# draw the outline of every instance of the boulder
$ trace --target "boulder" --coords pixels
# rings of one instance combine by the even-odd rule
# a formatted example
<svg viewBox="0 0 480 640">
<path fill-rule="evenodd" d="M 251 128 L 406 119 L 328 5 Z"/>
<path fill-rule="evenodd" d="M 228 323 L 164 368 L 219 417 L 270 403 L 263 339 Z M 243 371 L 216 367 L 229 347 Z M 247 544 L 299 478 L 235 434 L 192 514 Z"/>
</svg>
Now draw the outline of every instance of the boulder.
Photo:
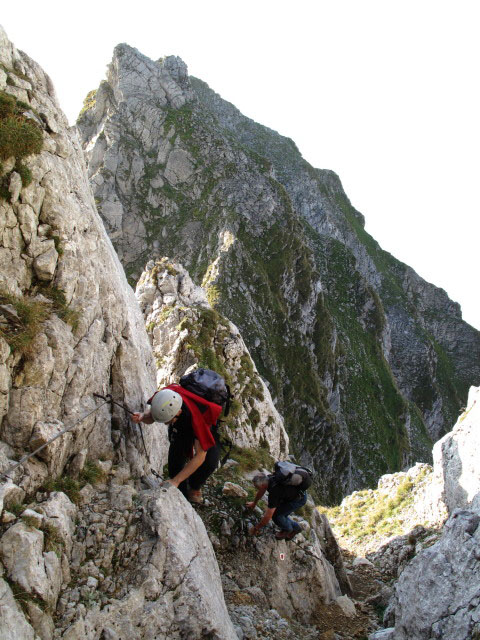
<svg viewBox="0 0 480 640">
<path fill-rule="evenodd" d="M 15 503 L 22 503 L 25 496 L 25 491 L 12 482 L 9 478 L 7 481 L 0 484 L 0 514 L 3 509 L 9 507 Z"/>
<path fill-rule="evenodd" d="M 394 632 L 394 628 L 390 628 L 386 629 L 382 629 L 377 631 L 373 633 L 368 636 L 368 640 L 394 640 L 395 638 Z"/>
<path fill-rule="evenodd" d="M 49 281 L 53 279 L 58 259 L 58 254 L 55 248 L 51 248 L 35 258 L 33 264 L 36 275 L 40 281 Z"/>
<path fill-rule="evenodd" d="M 54 623 L 52 617 L 41 609 L 39 606 L 29 600 L 27 603 L 28 614 L 31 624 L 33 627 L 40 640 L 52 640 L 54 633 Z"/>
<path fill-rule="evenodd" d="M 234 483 L 230 482 L 225 482 L 222 491 L 223 495 L 232 497 L 245 498 L 248 496 L 248 492 L 240 486 Z"/>
<path fill-rule="evenodd" d="M 373 563 L 366 558 L 362 557 L 357 557 L 353 560 L 352 565 L 354 567 L 363 566 L 370 567 L 374 567 Z"/>
<path fill-rule="evenodd" d="M 135 496 L 137 492 L 134 488 L 128 485 L 112 485 L 110 489 L 110 499 L 112 506 L 120 511 L 123 511 L 132 508 L 133 500 L 133 496 Z"/>
<path fill-rule="evenodd" d="M 0 577 L 0 600 L 1 604 L 0 615 L 0 640 L 36 640 L 35 632 L 31 625 L 28 623 L 7 582 Z"/>
<path fill-rule="evenodd" d="M 40 597 L 47 605 L 54 607 L 61 587 L 62 577 L 60 561 L 54 552 L 44 552 L 44 532 L 20 522 L 10 527 L 0 540 L 0 554 L 9 578 L 28 593 Z"/>
<path fill-rule="evenodd" d="M 350 617 L 354 617 L 356 614 L 356 609 L 354 604 L 347 595 L 342 595 L 344 596 L 337 597 L 335 601 L 337 605 L 341 608 L 345 616 Z"/>
<path fill-rule="evenodd" d="M 71 550 L 73 542 L 72 538 L 75 528 L 75 518 L 78 510 L 64 492 L 52 492 L 47 500 L 39 505 L 38 509 L 44 516 L 44 522 L 63 544 L 68 555 Z"/>
</svg>

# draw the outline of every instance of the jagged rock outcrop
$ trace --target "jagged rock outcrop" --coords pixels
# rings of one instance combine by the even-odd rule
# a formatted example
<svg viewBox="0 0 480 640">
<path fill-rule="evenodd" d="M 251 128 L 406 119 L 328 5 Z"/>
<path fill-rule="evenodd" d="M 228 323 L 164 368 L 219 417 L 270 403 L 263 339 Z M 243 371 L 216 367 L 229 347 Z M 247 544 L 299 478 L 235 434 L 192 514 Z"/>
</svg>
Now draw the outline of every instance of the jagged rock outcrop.
<svg viewBox="0 0 480 640">
<path fill-rule="evenodd" d="M 0 582 L 6 602 L 1 611 L 2 631 L 18 635 L 0 635 L 1 638 L 37 638 L 81 640 L 103 637 L 116 640 L 126 637 L 140 639 L 153 637 L 166 640 L 210 636 L 218 639 L 238 640 L 225 605 L 218 566 L 203 523 L 177 489 L 169 485 L 150 490 L 141 487 L 131 476 L 128 463 L 110 468 L 108 476 L 97 486 L 85 485 L 75 505 L 61 492 L 52 492 L 47 499 L 30 505 L 0 539 L 0 555 L 4 568 L 4 575 Z M 23 617 L 18 603 L 22 603 L 27 615 Z"/>
<path fill-rule="evenodd" d="M 449 640 L 469 640 L 477 637 L 480 632 L 479 618 L 480 610 L 479 576 L 480 560 L 478 551 L 480 538 L 479 524 L 480 520 L 478 513 L 465 510 L 457 510 L 446 523 L 444 532 L 440 541 L 414 558 L 403 572 L 395 588 L 394 602 L 393 606 L 394 628 L 393 638 L 400 640 L 415 640 L 435 638 L 449 638 Z M 413 597 L 416 592 L 424 594 L 421 599 Z M 391 613 L 387 620 L 392 621 Z"/>
<path fill-rule="evenodd" d="M 380 248 L 363 228 L 363 216 L 351 206 L 335 173 L 314 169 L 303 160 L 293 142 L 249 120 L 200 81 L 189 77 L 184 63 L 174 56 L 154 62 L 127 45 L 117 46 L 106 79 L 88 99 L 78 122 L 89 161 L 89 177 L 107 229 L 131 280 L 137 281 L 147 261 L 166 255 L 179 259 L 197 284 L 204 284 L 219 311 L 238 326 L 262 377 L 268 381 L 274 402 L 283 414 L 295 454 L 317 471 L 317 488 L 324 499 L 336 500 L 355 488 L 374 483 L 380 475 L 400 469 L 417 460 L 429 461 L 431 445 L 453 421 L 466 397 L 468 386 L 480 381 L 480 340 L 478 332 L 462 322 L 459 307 L 443 291 L 427 283 Z"/>
<path fill-rule="evenodd" d="M 480 467 L 476 454 L 480 449 L 480 391 L 477 387 L 470 390 L 467 409 L 463 412 L 453 430 L 436 443 L 433 450 L 435 473 L 438 482 L 443 485 L 443 499 L 450 513 L 457 509 L 471 508 L 480 512 Z"/>
<path fill-rule="evenodd" d="M 63 638 L 97 638 L 102 631 L 107 638 L 142 638 L 153 637 L 166 639 L 208 636 L 236 640 L 236 635 L 224 604 L 221 582 L 217 564 L 203 524 L 192 508 L 173 487 L 152 491 L 130 491 L 130 484 L 116 486 L 110 485 L 110 492 L 97 493 L 93 501 L 94 511 L 86 507 L 78 512 L 81 523 L 77 529 L 76 554 L 72 570 L 76 579 L 74 587 L 63 594 L 59 607 L 61 616 L 59 627 L 68 629 Z M 94 549 L 101 550 L 99 563 L 89 542 L 92 538 L 96 538 Z M 91 604 L 78 613 L 78 601 Z M 103 524 L 99 532 L 99 522 Z"/>
<path fill-rule="evenodd" d="M 212 308 L 203 289 L 194 285 L 189 275 L 181 265 L 163 259 L 156 262 L 149 262 L 137 285 L 136 292 L 144 317 L 157 365 L 157 383 L 159 387 L 178 381 L 181 376 L 197 366 L 213 369 L 224 376 L 234 397 L 229 415 L 225 420 L 225 429 L 232 442 L 241 447 L 264 447 L 276 459 L 285 459 L 288 454 L 288 437 L 283 426 L 283 422 L 272 402 L 270 393 L 259 375 L 237 327 Z"/>
<path fill-rule="evenodd" d="M 433 638 L 447 638 L 451 640 L 471 640 L 480 636 L 480 501 L 480 478 L 478 468 L 478 442 L 480 426 L 480 389 L 471 389 L 467 409 L 460 417 L 453 430 L 435 445 L 435 473 L 443 482 L 443 495 L 450 514 L 439 541 L 417 554 L 404 570 L 395 586 L 394 597 L 386 613 L 386 622 L 391 625 L 387 637 L 393 640 L 425 640 Z"/>
</svg>

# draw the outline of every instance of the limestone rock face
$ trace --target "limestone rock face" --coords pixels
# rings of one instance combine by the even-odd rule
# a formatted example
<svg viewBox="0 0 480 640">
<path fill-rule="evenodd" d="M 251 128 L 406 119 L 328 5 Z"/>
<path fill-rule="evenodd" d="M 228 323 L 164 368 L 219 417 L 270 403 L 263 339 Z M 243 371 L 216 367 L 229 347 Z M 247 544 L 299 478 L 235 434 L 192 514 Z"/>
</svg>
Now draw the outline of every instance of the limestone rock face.
<svg viewBox="0 0 480 640">
<path fill-rule="evenodd" d="M 462 321 L 459 307 L 443 291 L 423 281 L 417 274 L 382 250 L 365 231 L 363 216 L 352 207 L 335 173 L 313 169 L 303 159 L 292 141 L 250 120 L 197 79 L 189 77 L 184 63 L 171 56 L 155 63 L 127 45 L 116 47 L 107 77 L 79 117 L 78 125 L 89 161 L 89 178 L 108 232 L 131 281 L 137 282 L 148 260 L 177 255 L 195 283 L 204 285 L 219 312 L 237 325 L 262 377 L 268 381 L 273 401 L 282 414 L 297 457 L 317 471 L 317 489 L 325 500 L 336 501 L 353 489 L 374 484 L 381 474 L 397 471 L 417 461 L 430 461 L 432 443 L 450 427 L 472 384 L 480 383 L 480 334 Z"/>
<path fill-rule="evenodd" d="M 2 601 L 2 609 L 0 635 L 0 640 L 10 640 L 15 637 L 18 640 L 36 640 L 35 632 L 31 625 L 28 623 L 7 582 L 0 577 L 0 597 Z"/>
<path fill-rule="evenodd" d="M 33 527 L 28 526 L 23 523 L 17 523 L 7 530 L 0 541 L 0 553 L 9 577 L 17 584 L 27 592 L 37 596 L 51 607 L 55 606 L 61 586 L 62 578 L 60 561 L 54 551 L 44 552 L 44 536 L 43 532 Z"/>
<path fill-rule="evenodd" d="M 478 551 L 480 541 L 479 514 L 465 510 L 459 510 L 454 513 L 446 524 L 444 534 L 439 542 L 419 555 L 406 567 L 396 587 L 394 601 L 395 633 L 393 637 L 399 640 L 416 640 L 434 638 L 448 638 L 452 640 L 469 640 L 479 633 L 480 600 L 478 590 L 478 577 L 480 569 L 480 561 Z M 422 598 L 413 597 L 414 592 L 425 594 Z"/>
<path fill-rule="evenodd" d="M 289 553 L 286 543 L 267 542 L 259 541 L 256 546 L 261 570 L 272 582 L 275 586 L 269 595 L 271 606 L 287 617 L 293 617 L 304 622 L 313 622 L 315 609 L 321 603 L 332 604 L 341 594 L 333 569 L 322 554 L 318 543 L 306 547 L 309 553 Z M 279 556 L 284 553 L 284 560 Z"/>
<path fill-rule="evenodd" d="M 283 425 L 283 421 L 273 404 L 269 391 L 259 374 L 237 327 L 230 322 L 210 306 L 205 291 L 193 283 L 189 275 L 183 267 L 164 258 L 156 262 L 149 262 L 137 285 L 136 294 L 144 314 L 157 365 L 157 383 L 159 387 L 178 381 L 181 376 L 198 366 L 213 369 L 225 377 L 234 397 L 229 416 L 225 418 L 227 435 L 237 446 L 248 447 L 264 446 L 276 460 L 288 456 L 288 438 Z"/>
<path fill-rule="evenodd" d="M 352 595 L 352 588 L 344 566 L 342 554 L 340 547 L 334 535 L 327 517 L 315 510 L 313 516 L 312 526 L 319 544 L 322 552 L 326 559 L 334 569 L 336 577 L 342 593 L 346 595 Z"/>
<path fill-rule="evenodd" d="M 435 638 L 448 638 L 452 640 L 469 640 L 480 635 L 480 600 L 479 585 L 480 563 L 480 491 L 478 471 L 478 434 L 480 427 L 480 415 L 478 411 L 479 388 L 471 390 L 467 409 L 460 417 L 452 432 L 448 434 L 436 445 L 435 460 L 435 473 L 443 480 L 445 501 L 451 514 L 437 543 L 421 552 L 406 566 L 395 587 L 394 597 L 387 613 L 387 621 L 394 630 L 392 637 L 396 640 L 419 640 Z M 421 592 L 422 598 L 416 597 Z"/>
<path fill-rule="evenodd" d="M 70 427 L 74 427 L 10 473 L 11 478 L 0 481 L 0 638 L 21 640 L 146 638 L 171 639 L 209 637 L 230 640 L 237 638 L 224 603 L 218 567 L 204 527 L 188 503 L 176 489 L 146 495 L 140 478 L 148 476 L 151 467 L 161 471 L 166 457 L 166 434 L 154 426 L 144 430 L 146 453 L 140 433 L 123 407 L 138 410 L 156 388 L 154 359 L 139 306 L 97 212 L 86 173 L 84 158 L 75 130 L 70 130 L 57 104 L 51 81 L 34 61 L 14 48 L 0 27 L 0 89 L 25 103 L 42 128 L 43 146 L 41 152 L 23 159 L 33 178 L 28 186 L 22 183 L 14 156 L 2 163 L 2 184 L 7 184 L 10 197 L 0 199 L 0 473 L 8 469 L 22 456 Z M 171 74 L 156 89 L 178 107 L 182 104 L 183 67 L 180 61 L 171 60 Z M 171 163 L 172 173 L 182 180 L 189 167 L 184 158 Z"/>
<path fill-rule="evenodd" d="M 63 492 L 52 492 L 47 500 L 40 505 L 39 509 L 40 513 L 44 515 L 43 521 L 50 531 L 54 532 L 56 537 L 63 545 L 68 554 L 71 552 L 74 529 L 74 524 L 77 511 L 75 506 Z"/>
<path fill-rule="evenodd" d="M 467 408 L 460 417 L 453 430 L 436 443 L 433 451 L 436 477 L 443 485 L 443 498 L 450 512 L 459 509 L 467 508 L 471 505 L 480 514 L 480 466 L 478 462 L 478 458 L 474 453 L 480 451 L 480 388 L 472 388 L 470 390 Z"/>
<path fill-rule="evenodd" d="M 93 413 L 102 403 L 92 395 L 111 393 L 115 401 L 136 408 L 155 388 L 154 362 L 138 305 L 96 210 L 87 177 L 83 153 L 75 131 L 69 129 L 65 118 L 58 106 L 50 80 L 35 62 L 12 46 L 2 29 L 2 62 L 7 72 L 0 90 L 18 98 L 19 82 L 25 93 L 22 100 L 36 112 L 43 131 L 43 150 L 24 161 L 33 176 L 27 187 L 10 175 L 16 186 L 9 199 L 0 199 L 0 295 L 14 313 L 5 310 L 0 349 L 0 439 L 10 448 L 2 464 L 2 471 L 14 463 L 12 457 L 42 445 L 65 428 L 79 422 L 77 427 L 46 447 L 38 456 L 15 470 L 13 479 L 18 486 L 31 493 L 49 477 L 55 478 L 62 474 L 67 464 L 79 451 L 86 450 L 89 459 L 111 459 L 126 454 L 139 474 L 148 468 L 138 433 L 132 429 L 126 412 L 108 403 Z M 158 431 L 150 430 L 146 437 L 156 467 L 163 464 L 166 448 L 165 437 Z M 31 341 L 24 349 L 12 341 L 15 334 Z M 18 309 L 30 308 L 30 320 L 18 316 Z M 13 158 L 2 165 L 5 173 L 16 163 Z M 39 318 L 36 325 L 32 325 L 36 313 Z"/>
<path fill-rule="evenodd" d="M 21 593 L 27 612 L 25 617 L 4 580 L 0 579 L 0 591 L 3 597 L 0 611 L 1 633 L 17 628 L 18 634 L 0 636 L 6 638 L 34 639 L 33 629 L 42 638 L 62 638 L 94 640 L 102 635 L 108 638 L 128 637 L 143 640 L 153 637 L 165 640 L 210 636 L 223 640 L 237 640 L 225 603 L 217 561 L 203 523 L 179 491 L 166 483 L 149 490 L 130 475 L 125 463 L 109 471 L 101 485 L 84 487 L 81 497 L 89 496 L 75 507 L 62 492 L 52 492 L 47 500 L 33 504 L 6 531 L 0 539 L 0 553 L 5 578 Z"/>
<path fill-rule="evenodd" d="M 201 520 L 179 492 L 171 488 L 139 492 L 136 504 L 113 506 L 108 499 L 97 494 L 93 498 L 94 512 L 86 506 L 79 513 L 80 525 L 77 529 L 72 569 L 78 585 L 64 591 L 59 605 L 60 617 L 58 625 L 65 637 L 92 640 L 102 633 L 109 638 L 147 639 L 153 637 L 164 640 L 210 636 L 223 640 L 238 640 L 224 602 L 220 576 L 214 553 Z M 80 594 L 88 606 L 76 607 Z M 85 544 L 90 561 L 85 562 Z M 93 554 L 93 550 L 100 554 L 100 560 Z"/>
</svg>

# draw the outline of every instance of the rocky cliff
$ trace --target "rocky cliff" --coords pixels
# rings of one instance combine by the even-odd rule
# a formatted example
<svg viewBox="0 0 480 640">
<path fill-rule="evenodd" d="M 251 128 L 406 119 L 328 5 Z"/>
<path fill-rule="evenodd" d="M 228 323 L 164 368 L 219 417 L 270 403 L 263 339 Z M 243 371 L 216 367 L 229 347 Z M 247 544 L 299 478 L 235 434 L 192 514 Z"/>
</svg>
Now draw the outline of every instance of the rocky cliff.
<svg viewBox="0 0 480 640">
<path fill-rule="evenodd" d="M 317 606 L 337 606 L 345 576 L 331 537 L 327 550 L 328 525 L 323 521 L 308 525 L 298 553 L 306 557 L 300 567 L 290 556 L 255 611 L 245 598 L 259 598 L 256 590 L 246 593 L 247 569 L 229 585 L 233 598 L 227 610 L 219 568 L 209 536 L 215 541 L 214 525 L 208 531 L 198 514 L 176 489 L 150 474 L 151 467 L 161 476 L 166 454 L 165 432 L 157 425 L 144 427 L 143 433 L 129 419 L 128 409 L 139 409 L 156 387 L 155 362 L 167 319 L 178 319 L 180 327 L 167 336 L 178 344 L 167 345 L 165 362 L 157 363 L 159 380 L 178 373 L 178 367 L 199 361 L 202 346 L 229 371 L 238 402 L 229 427 L 237 444 L 256 444 L 255 463 L 270 464 L 270 453 L 286 456 L 288 443 L 281 420 L 235 326 L 211 308 L 202 291 L 195 288 L 180 265 L 152 264 L 139 283 L 138 296 L 148 319 L 148 335 L 141 310 L 97 212 L 76 130 L 70 130 L 56 100 L 52 82 L 34 61 L 14 47 L 0 27 L 0 403 L 0 640 L 91 640 L 208 638 L 223 640 L 258 637 L 251 611 L 261 613 L 265 639 L 297 636 L 302 627 L 281 617 L 299 614 L 301 623 L 313 624 Z M 263 541 L 261 570 L 265 573 L 277 565 L 277 543 L 271 535 Z M 244 529 L 231 543 L 246 559 L 250 540 Z M 239 509 L 233 498 L 225 496 L 218 505 L 233 514 Z M 46 444 L 35 456 L 18 459 Z M 304 637 L 318 635 L 313 625 Z"/>
<path fill-rule="evenodd" d="M 237 638 L 223 601 L 218 567 L 203 524 L 177 492 L 151 495 L 138 481 L 153 466 L 161 470 L 166 454 L 165 436 L 159 428 L 149 428 L 144 435 L 151 463 L 146 458 L 141 437 L 122 408 L 94 397 L 93 393 L 110 394 L 115 401 L 135 409 L 155 387 L 155 364 L 140 310 L 95 208 L 80 144 L 58 107 L 50 79 L 29 57 L 15 49 L 0 29 L 1 72 L 2 198 L 0 202 L 1 386 L 0 471 L 6 471 L 19 458 L 69 426 L 76 427 L 0 480 L 0 547 L 1 639 L 27 639 L 122 637 L 198 637 L 205 632 L 220 638 Z M 33 149 L 20 143 L 39 138 L 42 143 Z M 6 144 L 13 137 L 6 134 L 16 127 L 13 147 Z"/>
<path fill-rule="evenodd" d="M 167 255 L 182 262 L 196 283 L 205 285 L 212 306 L 238 326 L 279 411 L 284 415 L 294 452 L 317 471 L 317 488 L 322 498 L 334 502 L 353 489 L 374 483 L 382 473 L 397 470 L 417 460 L 429 460 L 432 443 L 446 431 L 466 399 L 469 384 L 480 382 L 480 334 L 462 321 L 459 307 L 444 292 L 422 280 L 416 273 L 384 251 L 364 230 L 363 216 L 352 207 L 335 173 L 315 169 L 304 161 L 292 141 L 248 119 L 199 80 L 189 77 L 184 62 L 173 56 L 154 62 L 125 44 L 117 46 L 105 81 L 87 97 L 78 124 L 89 161 L 89 174 L 95 198 L 107 230 L 131 281 L 137 282 L 147 261 Z"/>
<path fill-rule="evenodd" d="M 2 163 L 2 182 L 8 189 L 0 200 L 0 219 L 2 242 L 0 249 L 1 279 L 1 416 L 2 462 L 44 441 L 101 404 L 92 394 L 111 394 L 115 400 L 133 407 L 142 405 L 145 395 L 155 389 L 155 369 L 150 345 L 145 332 L 142 314 L 95 208 L 85 169 L 83 153 L 76 136 L 68 130 L 67 122 L 58 107 L 51 81 L 35 63 L 11 45 L 2 30 L 2 74 L 0 87 L 3 103 L 13 100 L 17 115 L 2 117 L 2 128 L 6 129 L 12 119 L 39 131 L 42 141 L 41 153 L 29 155 L 22 165 L 15 149 Z M 114 459 L 117 451 L 122 451 L 138 473 L 145 469 L 145 461 L 139 453 L 140 435 L 130 427 L 125 411 L 108 403 L 80 423 L 74 435 L 69 434 L 42 452 L 42 461 L 30 461 L 14 475 L 25 491 L 32 491 L 49 477 L 57 477 L 74 457 L 86 449 L 90 459 Z M 161 462 L 165 454 L 165 439 L 155 429 L 146 434 L 153 457 Z"/>
</svg>

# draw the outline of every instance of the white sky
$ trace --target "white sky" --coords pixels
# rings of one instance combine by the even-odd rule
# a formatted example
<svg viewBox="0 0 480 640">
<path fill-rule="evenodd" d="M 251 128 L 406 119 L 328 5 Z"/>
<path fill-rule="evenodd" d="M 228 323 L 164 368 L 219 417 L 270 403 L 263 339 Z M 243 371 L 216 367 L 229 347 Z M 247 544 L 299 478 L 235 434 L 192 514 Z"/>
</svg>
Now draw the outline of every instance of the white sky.
<svg viewBox="0 0 480 640">
<path fill-rule="evenodd" d="M 306 159 L 316 167 L 337 171 L 351 202 L 366 216 L 366 228 L 383 248 L 414 268 L 423 278 L 447 290 L 451 298 L 461 303 L 464 319 L 480 329 L 480 301 L 476 287 L 480 223 L 477 189 L 480 144 L 478 63 L 480 58 L 480 5 L 477 0 L 299 0 L 290 3 L 283 0 L 186 0 L 126 1 L 84 0 L 79 3 L 51 0 L 24 0 L 1 7 L 0 21 L 13 43 L 42 65 L 53 80 L 62 107 L 73 124 L 87 92 L 99 85 L 116 44 L 126 42 L 154 60 L 165 55 L 178 55 L 187 63 L 190 73 L 202 79 L 246 115 L 293 139 Z"/>
</svg>

